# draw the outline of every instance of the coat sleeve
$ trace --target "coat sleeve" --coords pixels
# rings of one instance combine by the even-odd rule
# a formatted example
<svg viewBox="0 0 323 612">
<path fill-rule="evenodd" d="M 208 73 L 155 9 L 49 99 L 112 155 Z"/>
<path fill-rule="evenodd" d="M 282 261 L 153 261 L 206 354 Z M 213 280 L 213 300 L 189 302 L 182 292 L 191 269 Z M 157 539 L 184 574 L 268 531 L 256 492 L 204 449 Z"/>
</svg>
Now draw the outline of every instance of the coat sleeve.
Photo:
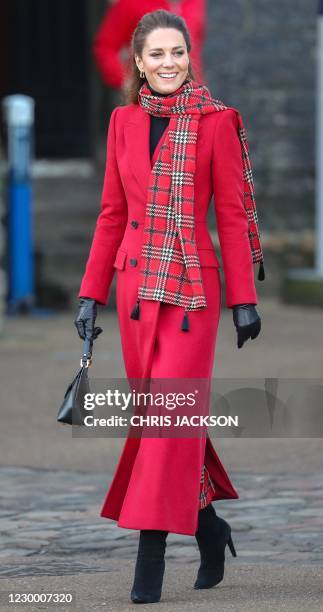
<svg viewBox="0 0 323 612">
<path fill-rule="evenodd" d="M 237 304 L 248 303 L 257 304 L 257 297 L 254 279 L 254 265 L 252 261 L 252 255 L 248 232 L 248 219 L 244 204 L 243 167 L 241 146 L 238 131 L 238 119 L 236 113 L 232 108 L 220 112 L 220 117 L 214 133 L 212 166 L 215 210 L 217 229 L 220 244 L 225 283 L 226 306 L 230 308 Z"/>
<path fill-rule="evenodd" d="M 136 25 L 136 21 L 132 17 L 133 12 L 125 0 L 120 0 L 107 9 L 102 22 L 95 36 L 93 44 L 93 52 L 97 66 L 106 85 L 111 87 L 120 89 L 123 85 L 126 75 L 126 69 L 121 58 L 121 50 L 129 44 L 132 32 Z"/>
<path fill-rule="evenodd" d="M 203 47 L 205 38 L 207 21 L 207 15 L 206 0 L 183 0 L 179 4 L 179 13 L 185 20 L 191 35 L 192 45 L 192 49 L 190 53 L 190 62 L 193 68 L 195 76 L 195 80 L 201 83 L 205 83 L 205 78 L 203 62 Z"/>
<path fill-rule="evenodd" d="M 113 264 L 125 231 L 127 222 L 127 203 L 118 168 L 116 156 L 115 144 L 116 140 L 115 135 L 116 131 L 115 124 L 119 106 L 113 110 L 110 118 L 107 141 L 107 152 L 105 174 L 101 202 L 101 211 L 97 219 L 95 230 L 90 251 L 78 296 L 93 298 L 101 304 L 107 304 L 110 288 L 115 271 Z"/>
</svg>

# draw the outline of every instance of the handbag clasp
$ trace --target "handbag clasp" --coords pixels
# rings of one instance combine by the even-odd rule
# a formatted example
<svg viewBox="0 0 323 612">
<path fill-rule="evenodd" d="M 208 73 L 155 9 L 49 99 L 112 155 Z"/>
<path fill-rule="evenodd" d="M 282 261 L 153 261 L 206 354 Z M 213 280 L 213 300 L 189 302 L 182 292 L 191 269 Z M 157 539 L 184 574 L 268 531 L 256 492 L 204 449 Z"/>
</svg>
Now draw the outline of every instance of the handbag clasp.
<svg viewBox="0 0 323 612">
<path fill-rule="evenodd" d="M 92 363 L 92 357 L 89 357 L 85 354 L 81 357 L 80 362 L 80 366 L 83 367 L 89 367 Z"/>
</svg>

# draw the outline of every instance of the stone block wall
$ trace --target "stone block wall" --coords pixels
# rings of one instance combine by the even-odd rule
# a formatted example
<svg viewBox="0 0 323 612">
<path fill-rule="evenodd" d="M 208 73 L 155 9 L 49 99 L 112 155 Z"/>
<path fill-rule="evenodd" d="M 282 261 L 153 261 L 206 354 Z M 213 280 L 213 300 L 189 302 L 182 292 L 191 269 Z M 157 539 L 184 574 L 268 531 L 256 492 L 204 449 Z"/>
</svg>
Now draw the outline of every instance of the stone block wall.
<svg viewBox="0 0 323 612">
<path fill-rule="evenodd" d="M 315 102 L 317 1 L 263 0 L 209 0 L 207 36 L 204 57 L 206 76 L 213 96 L 221 99 L 228 105 L 238 108 L 244 120 L 248 136 L 253 167 L 259 217 L 266 230 L 292 230 L 301 231 L 305 228 L 313 228 L 314 220 Z"/>
</svg>

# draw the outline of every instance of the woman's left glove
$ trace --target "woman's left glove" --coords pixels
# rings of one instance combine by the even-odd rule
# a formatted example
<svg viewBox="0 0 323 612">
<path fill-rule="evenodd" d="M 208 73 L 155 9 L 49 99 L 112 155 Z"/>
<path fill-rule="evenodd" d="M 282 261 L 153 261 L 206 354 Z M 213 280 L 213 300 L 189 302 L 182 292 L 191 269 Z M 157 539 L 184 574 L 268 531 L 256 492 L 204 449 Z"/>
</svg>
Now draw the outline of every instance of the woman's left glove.
<svg viewBox="0 0 323 612">
<path fill-rule="evenodd" d="M 237 345 L 240 349 L 248 338 L 254 339 L 259 335 L 261 327 L 261 319 L 256 309 L 254 304 L 241 304 L 233 306 L 233 319 L 237 332 Z"/>
<path fill-rule="evenodd" d="M 95 322 L 97 314 L 97 305 L 96 300 L 91 298 L 81 297 L 79 301 L 79 309 L 74 324 L 76 327 L 80 338 L 84 340 L 86 338 L 93 341 L 103 330 L 99 327 L 95 327 Z"/>
</svg>

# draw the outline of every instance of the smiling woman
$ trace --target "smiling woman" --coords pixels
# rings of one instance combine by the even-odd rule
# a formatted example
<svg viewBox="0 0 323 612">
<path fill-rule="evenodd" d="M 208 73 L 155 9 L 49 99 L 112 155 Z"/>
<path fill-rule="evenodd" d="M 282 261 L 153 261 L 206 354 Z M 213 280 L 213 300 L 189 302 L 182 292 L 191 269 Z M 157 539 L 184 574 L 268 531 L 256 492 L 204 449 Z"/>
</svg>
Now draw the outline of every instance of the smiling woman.
<svg viewBox="0 0 323 612">
<path fill-rule="evenodd" d="M 156 28 L 146 36 L 141 56 L 135 55 L 136 64 L 141 74 L 144 74 L 151 87 L 161 94 L 166 94 L 171 93 L 181 85 L 189 74 L 189 55 L 182 32 L 174 28 Z M 160 40 L 164 41 L 163 47 L 160 47 Z"/>
<path fill-rule="evenodd" d="M 157 28 L 150 33 L 146 38 L 141 57 L 136 56 L 136 63 L 140 71 L 144 72 L 149 83 L 157 92 L 164 94 L 171 93 L 182 84 L 188 75 L 189 57 L 186 46 L 183 43 L 183 34 L 174 28 L 162 29 Z M 156 47 L 160 43 L 161 37 L 165 44 L 164 48 Z"/>
<path fill-rule="evenodd" d="M 106 304 L 115 268 L 117 272 L 116 299 L 125 369 L 130 384 L 135 380 L 142 384 L 166 380 L 203 379 L 205 393 L 198 397 L 196 416 L 206 413 L 221 307 L 221 281 L 218 262 L 207 224 L 208 209 L 213 195 L 226 287 L 226 305 L 236 313 L 243 309 L 243 342 L 260 334 L 260 318 L 255 309 L 257 300 L 252 263 L 262 261 L 247 140 L 240 112 L 212 98 L 208 88 L 195 81 L 190 61 L 191 42 L 185 23 L 179 16 L 160 10 L 145 15 L 138 24 L 132 38 L 133 70 L 127 105 L 117 107 L 111 115 L 108 135 L 106 168 L 100 213 L 79 295 L 81 303 L 76 323 L 81 336 L 95 329 L 96 303 Z M 194 588 L 212 587 L 223 579 L 225 545 L 235 554 L 229 523 L 217 516 L 210 501 L 239 498 L 208 436 L 169 438 L 160 435 L 156 437 L 127 438 L 118 465 L 101 510 L 101 516 L 115 520 L 119 527 L 141 530 L 131 600 L 136 603 L 160 601 L 165 565 L 164 556 L 168 531 L 195 536 L 200 550 L 201 562 Z M 150 139 L 155 120 L 162 121 L 159 143 Z"/>
</svg>

